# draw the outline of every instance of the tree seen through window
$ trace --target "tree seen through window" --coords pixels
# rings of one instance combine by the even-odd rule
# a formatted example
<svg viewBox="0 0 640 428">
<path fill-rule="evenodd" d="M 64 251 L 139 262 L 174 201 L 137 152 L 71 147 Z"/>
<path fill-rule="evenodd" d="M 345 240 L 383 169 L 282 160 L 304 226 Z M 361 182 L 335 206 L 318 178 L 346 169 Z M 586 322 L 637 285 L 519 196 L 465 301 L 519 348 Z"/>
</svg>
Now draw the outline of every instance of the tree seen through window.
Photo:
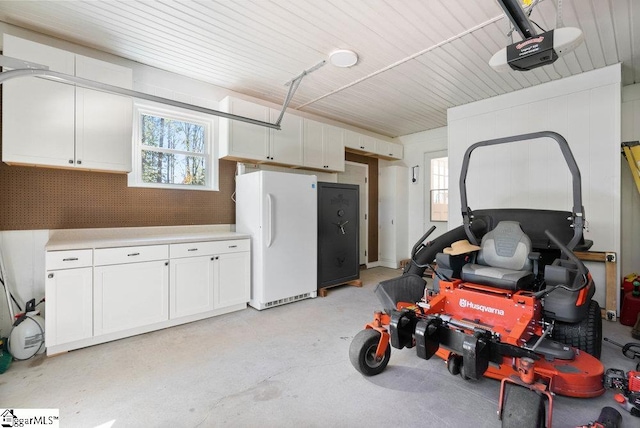
<svg viewBox="0 0 640 428">
<path fill-rule="evenodd" d="M 141 153 L 142 181 L 146 183 L 155 183 L 204 186 L 206 182 L 207 155 L 206 150 L 205 129 L 203 125 L 153 115 L 141 114 L 141 138 L 142 148 Z"/>
</svg>

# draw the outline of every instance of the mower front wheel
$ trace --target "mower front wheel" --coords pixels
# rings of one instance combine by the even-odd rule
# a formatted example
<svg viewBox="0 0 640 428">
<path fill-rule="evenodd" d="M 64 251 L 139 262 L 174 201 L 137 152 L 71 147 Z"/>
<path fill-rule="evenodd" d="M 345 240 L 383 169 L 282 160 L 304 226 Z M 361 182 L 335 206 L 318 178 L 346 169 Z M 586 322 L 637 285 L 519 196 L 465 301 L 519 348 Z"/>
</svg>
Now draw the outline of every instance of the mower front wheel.
<svg viewBox="0 0 640 428">
<path fill-rule="evenodd" d="M 545 407 L 543 399 L 541 395 L 525 387 L 511 384 L 507 384 L 505 390 L 505 395 L 502 413 L 502 428 L 544 428 L 546 423 L 545 416 Z"/>
<path fill-rule="evenodd" d="M 388 343 L 383 357 L 379 360 L 376 359 L 376 352 L 381 336 L 380 332 L 373 329 L 366 329 L 361 331 L 355 336 L 350 345 L 349 354 L 350 360 L 353 366 L 362 374 L 366 376 L 373 376 L 382 372 L 386 367 L 390 358 L 391 348 Z"/>
</svg>

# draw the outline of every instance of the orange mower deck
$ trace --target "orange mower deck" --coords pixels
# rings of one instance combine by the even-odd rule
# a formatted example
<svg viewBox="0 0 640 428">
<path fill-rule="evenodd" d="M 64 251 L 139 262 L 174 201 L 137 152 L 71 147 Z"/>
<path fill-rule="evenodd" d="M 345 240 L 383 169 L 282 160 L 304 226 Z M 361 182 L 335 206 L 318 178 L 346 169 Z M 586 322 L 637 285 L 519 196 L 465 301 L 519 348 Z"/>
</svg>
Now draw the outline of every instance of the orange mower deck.
<svg viewBox="0 0 640 428">
<path fill-rule="evenodd" d="M 423 329 L 433 331 L 441 336 L 437 348 L 426 352 L 418 347 L 418 355 L 426 359 L 435 355 L 450 363 L 463 355 L 453 342 L 458 339 L 451 339 L 448 346 L 446 336 L 477 338 L 483 336 L 498 342 L 484 344 L 482 350 L 492 347 L 508 355 L 495 356 L 495 352 L 487 352 L 488 364 L 479 375 L 498 380 L 517 377 L 525 384 L 544 384 L 549 392 L 565 396 L 586 398 L 599 396 L 605 392 L 602 382 L 604 367 L 598 359 L 585 352 L 573 348 L 573 359 L 549 358 L 537 353 L 530 344 L 544 335 L 544 329 L 540 322 L 542 309 L 540 302 L 529 293 L 524 291 L 512 292 L 454 280 L 450 282 L 442 281 L 440 292 L 417 305 L 412 303 L 398 303 L 398 312 L 417 320 L 416 326 L 424 325 L 424 320 L 446 320 L 434 327 L 433 323 Z M 396 336 L 401 336 L 393 316 L 377 312 L 373 322 L 366 325 L 366 329 L 373 329 L 382 334 L 375 352 L 377 358 L 382 359 L 390 343 L 394 347 L 414 347 L 422 335 L 411 331 L 411 344 L 406 337 L 408 332 L 404 331 L 404 342 Z M 523 374 L 521 367 L 524 357 L 532 360 L 531 373 Z"/>
</svg>

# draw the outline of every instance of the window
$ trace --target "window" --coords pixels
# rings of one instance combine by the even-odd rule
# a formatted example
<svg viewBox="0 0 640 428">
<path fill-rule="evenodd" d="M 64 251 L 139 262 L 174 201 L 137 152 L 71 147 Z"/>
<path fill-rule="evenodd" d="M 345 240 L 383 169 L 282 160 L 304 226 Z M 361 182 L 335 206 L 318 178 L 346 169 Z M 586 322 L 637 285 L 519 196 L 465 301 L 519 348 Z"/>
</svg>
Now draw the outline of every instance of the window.
<svg viewBox="0 0 640 428">
<path fill-rule="evenodd" d="M 134 111 L 133 167 L 129 177 L 129 186 L 182 189 L 209 190 L 218 190 L 217 169 L 217 160 L 213 136 L 214 120 L 209 116 L 176 109 L 145 104 L 136 104 Z"/>
<path fill-rule="evenodd" d="M 431 159 L 430 168 L 431 173 L 430 188 L 431 221 L 448 221 L 448 158 L 446 157 L 437 158 Z"/>
</svg>

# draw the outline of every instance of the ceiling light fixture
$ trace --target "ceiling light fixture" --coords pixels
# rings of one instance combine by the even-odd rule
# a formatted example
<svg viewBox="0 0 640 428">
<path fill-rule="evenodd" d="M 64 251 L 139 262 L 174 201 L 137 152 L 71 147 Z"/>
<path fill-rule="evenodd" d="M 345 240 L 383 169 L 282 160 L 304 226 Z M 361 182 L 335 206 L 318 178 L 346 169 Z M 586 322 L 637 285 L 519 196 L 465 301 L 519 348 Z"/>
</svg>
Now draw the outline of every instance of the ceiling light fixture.
<svg viewBox="0 0 640 428">
<path fill-rule="evenodd" d="M 354 52 L 350 50 L 342 49 L 334 51 L 330 54 L 329 59 L 332 65 L 343 68 L 347 68 L 355 65 L 358 61 L 358 55 Z"/>
</svg>

